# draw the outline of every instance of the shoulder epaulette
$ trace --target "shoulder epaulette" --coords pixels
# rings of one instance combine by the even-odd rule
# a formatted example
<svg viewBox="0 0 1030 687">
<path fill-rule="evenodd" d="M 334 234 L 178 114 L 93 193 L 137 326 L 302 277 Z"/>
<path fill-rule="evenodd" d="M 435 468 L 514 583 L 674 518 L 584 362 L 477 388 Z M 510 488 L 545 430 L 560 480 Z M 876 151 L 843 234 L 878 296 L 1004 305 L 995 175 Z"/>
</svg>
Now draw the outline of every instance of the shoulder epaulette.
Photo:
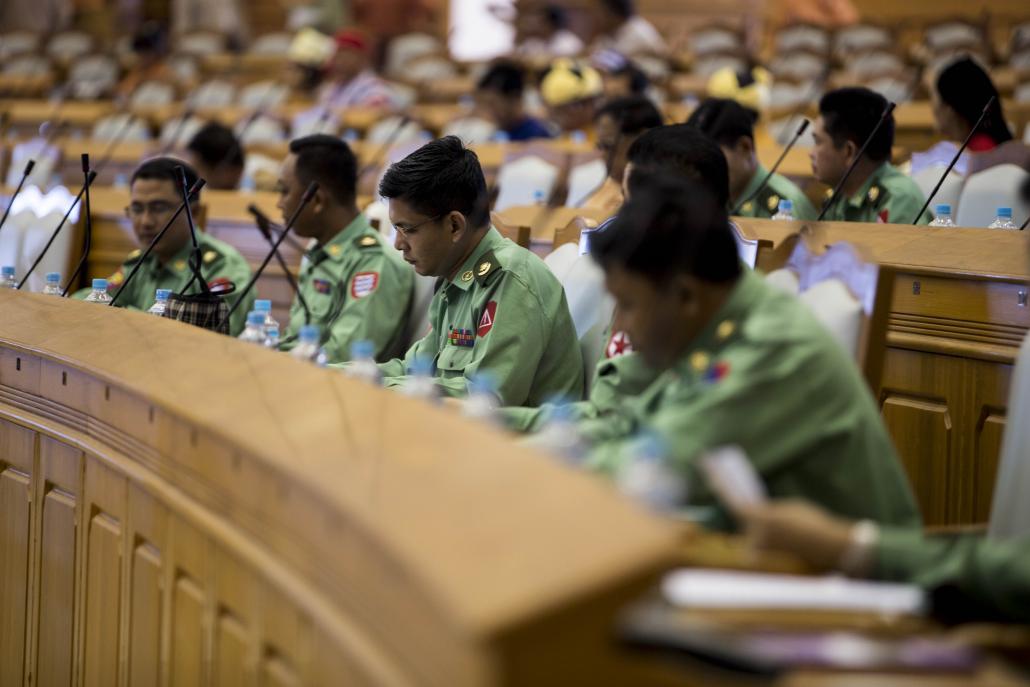
<svg viewBox="0 0 1030 687">
<path fill-rule="evenodd" d="M 478 283 L 483 286 L 487 285 L 493 281 L 503 270 L 492 250 L 483 255 L 473 269 L 475 277 Z"/>
</svg>

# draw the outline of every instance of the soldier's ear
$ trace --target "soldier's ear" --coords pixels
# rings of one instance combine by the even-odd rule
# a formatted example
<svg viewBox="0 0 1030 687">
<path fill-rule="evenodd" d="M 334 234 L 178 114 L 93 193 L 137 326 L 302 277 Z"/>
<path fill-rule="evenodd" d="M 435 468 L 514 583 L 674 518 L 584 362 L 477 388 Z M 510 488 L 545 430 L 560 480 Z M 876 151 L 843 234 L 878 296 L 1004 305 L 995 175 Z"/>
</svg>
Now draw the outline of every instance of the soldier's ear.
<svg viewBox="0 0 1030 687">
<path fill-rule="evenodd" d="M 457 243 L 465 235 L 467 228 L 467 221 L 464 215 L 457 211 L 450 212 L 445 220 L 447 229 L 453 243 Z"/>
<path fill-rule="evenodd" d="M 694 315 L 699 305 L 700 282 L 697 278 L 691 275 L 683 273 L 679 273 L 674 276 L 671 281 L 670 286 L 672 293 L 676 300 L 677 305 L 683 315 L 688 316 Z"/>
<path fill-rule="evenodd" d="M 844 142 L 843 151 L 845 155 L 847 165 L 850 165 L 854 160 L 860 147 L 854 142 L 850 140 Z"/>
</svg>

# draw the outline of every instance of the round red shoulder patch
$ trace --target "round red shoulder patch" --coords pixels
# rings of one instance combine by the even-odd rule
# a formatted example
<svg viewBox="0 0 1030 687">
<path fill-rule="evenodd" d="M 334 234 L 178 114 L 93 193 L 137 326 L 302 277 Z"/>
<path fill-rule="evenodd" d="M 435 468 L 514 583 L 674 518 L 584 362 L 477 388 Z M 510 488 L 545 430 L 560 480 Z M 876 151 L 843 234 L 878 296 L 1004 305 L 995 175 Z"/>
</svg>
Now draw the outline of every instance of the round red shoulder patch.
<svg viewBox="0 0 1030 687">
<path fill-rule="evenodd" d="M 477 333 L 479 337 L 486 336 L 492 328 L 496 318 L 497 305 L 496 301 L 490 301 L 486 305 L 478 325 Z"/>
</svg>

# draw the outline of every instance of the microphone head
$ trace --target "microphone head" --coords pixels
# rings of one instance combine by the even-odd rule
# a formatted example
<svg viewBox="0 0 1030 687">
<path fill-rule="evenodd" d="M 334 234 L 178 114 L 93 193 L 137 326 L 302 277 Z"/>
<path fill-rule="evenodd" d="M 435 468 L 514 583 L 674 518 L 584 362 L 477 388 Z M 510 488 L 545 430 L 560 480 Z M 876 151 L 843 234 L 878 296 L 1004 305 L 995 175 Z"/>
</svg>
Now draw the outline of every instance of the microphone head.
<svg viewBox="0 0 1030 687">
<path fill-rule="evenodd" d="M 200 191 L 206 184 L 206 180 L 202 178 L 198 178 L 194 185 L 189 189 L 189 193 L 191 196 L 196 193 Z M 179 169 L 182 170 L 181 166 Z"/>
<path fill-rule="evenodd" d="M 883 118 L 889 117 L 897 105 L 893 101 L 889 101 L 887 106 L 883 114 Z"/>
<path fill-rule="evenodd" d="M 82 170 L 84 174 L 88 174 L 90 170 L 89 155 L 88 153 L 81 153 L 81 160 Z"/>
<path fill-rule="evenodd" d="M 43 138 L 47 138 L 50 132 L 54 125 L 48 120 L 43 122 L 39 126 L 38 131 L 38 135 Z"/>
<path fill-rule="evenodd" d="M 997 100 L 997 96 L 992 95 L 991 97 L 985 105 L 983 110 L 983 114 L 986 115 Z"/>
<path fill-rule="evenodd" d="M 30 175 L 35 165 L 35 159 L 29 159 L 26 165 L 24 172 L 24 176 Z"/>
<path fill-rule="evenodd" d="M 802 122 L 799 127 L 795 135 L 799 137 L 806 131 L 810 124 L 810 122 L 807 118 L 803 118 Z"/>
<path fill-rule="evenodd" d="M 87 186 L 91 184 L 95 180 L 97 176 L 97 172 L 94 170 L 89 170 L 87 173 Z"/>
</svg>

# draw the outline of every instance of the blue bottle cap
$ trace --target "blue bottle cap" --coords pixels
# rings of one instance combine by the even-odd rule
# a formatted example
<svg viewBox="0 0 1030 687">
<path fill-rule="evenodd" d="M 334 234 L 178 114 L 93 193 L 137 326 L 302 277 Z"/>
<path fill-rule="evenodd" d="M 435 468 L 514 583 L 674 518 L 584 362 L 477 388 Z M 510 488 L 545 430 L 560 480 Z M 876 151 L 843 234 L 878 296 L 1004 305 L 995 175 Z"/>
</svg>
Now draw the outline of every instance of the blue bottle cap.
<svg viewBox="0 0 1030 687">
<path fill-rule="evenodd" d="M 5 277 L 12 276 L 15 274 L 15 270 L 14 266 L 2 266 L 0 269 L 0 273 Z"/>
<path fill-rule="evenodd" d="M 1011 219 L 1012 215 L 1012 207 L 997 207 L 997 217 L 1007 218 Z"/>
<path fill-rule="evenodd" d="M 171 291 L 170 289 L 156 289 L 156 300 L 166 300 L 170 297 Z"/>
<path fill-rule="evenodd" d="M 935 214 L 938 215 L 951 214 L 951 208 L 950 204 L 939 204 L 935 206 Z"/>
<path fill-rule="evenodd" d="M 258 299 L 254 301 L 254 310 L 262 312 L 271 312 L 271 300 L 265 299 Z"/>
<path fill-rule="evenodd" d="M 781 212 L 792 212 L 792 201 L 789 199 L 779 199 L 778 210 Z"/>
<path fill-rule="evenodd" d="M 108 284 L 107 279 L 100 278 L 96 278 L 92 280 L 92 289 L 106 291 Z"/>
<path fill-rule="evenodd" d="M 320 327 L 316 324 L 306 324 L 301 327 L 299 331 L 299 340 L 306 342 L 317 342 L 320 336 Z M 258 323 L 263 323 L 263 319 Z"/>
<path fill-rule="evenodd" d="M 60 283 L 60 273 L 56 272 L 50 272 L 46 274 L 46 282 L 50 284 Z"/>
<path fill-rule="evenodd" d="M 410 373 L 414 376 L 433 376 L 433 358 L 421 354 L 420 356 L 416 357 L 411 366 Z"/>
<path fill-rule="evenodd" d="M 496 376 L 487 370 L 482 370 L 473 375 L 468 384 L 468 388 L 470 395 L 497 395 L 497 386 Z"/>
<path fill-rule="evenodd" d="M 360 340 L 352 343 L 350 350 L 350 354 L 351 360 L 368 359 L 374 357 L 375 350 L 374 343 L 369 340 Z"/>
<path fill-rule="evenodd" d="M 264 325 L 265 317 L 264 313 L 255 310 L 248 313 L 247 319 L 246 321 L 247 325 L 260 326 Z"/>
</svg>

